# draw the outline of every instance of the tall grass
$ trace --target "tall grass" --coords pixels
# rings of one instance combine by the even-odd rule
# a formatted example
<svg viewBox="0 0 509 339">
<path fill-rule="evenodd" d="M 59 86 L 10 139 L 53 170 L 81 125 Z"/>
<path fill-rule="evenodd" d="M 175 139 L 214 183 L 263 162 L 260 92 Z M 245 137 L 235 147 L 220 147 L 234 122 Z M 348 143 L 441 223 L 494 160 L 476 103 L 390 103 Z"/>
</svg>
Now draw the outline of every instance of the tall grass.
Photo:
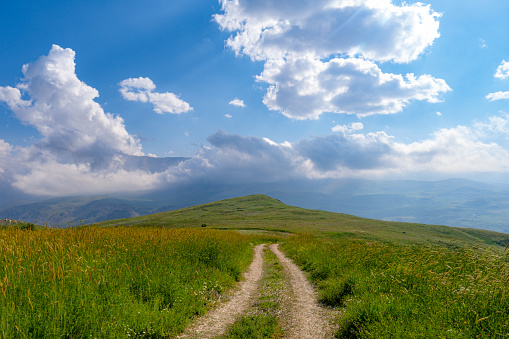
<svg viewBox="0 0 509 339">
<path fill-rule="evenodd" d="M 180 333 L 193 317 L 206 311 L 208 303 L 236 281 L 252 258 L 252 238 L 235 233 L 200 229 L 86 228 L 40 231 L 0 230 L 0 338 L 162 338 Z"/>
<path fill-rule="evenodd" d="M 338 338 L 444 338 L 509 337 L 509 295 L 507 257 L 481 249 L 427 247 L 423 245 L 409 246 L 343 239 L 335 241 L 319 240 L 309 237 L 295 237 L 284 244 L 284 249 L 309 272 L 311 277 L 318 286 L 321 301 L 326 304 L 344 309 L 338 322 L 340 328 L 337 334 Z"/>
</svg>

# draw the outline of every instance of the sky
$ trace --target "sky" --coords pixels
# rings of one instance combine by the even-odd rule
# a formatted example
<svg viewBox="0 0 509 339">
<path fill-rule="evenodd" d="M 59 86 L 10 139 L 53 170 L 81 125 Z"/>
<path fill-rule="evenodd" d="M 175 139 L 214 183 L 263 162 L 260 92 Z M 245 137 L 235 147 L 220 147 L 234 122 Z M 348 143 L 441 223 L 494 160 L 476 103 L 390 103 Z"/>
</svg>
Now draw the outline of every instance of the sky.
<svg viewBox="0 0 509 339">
<path fill-rule="evenodd" d="M 509 2 L 502 0 L 486 2 L 450 0 L 431 1 L 347 0 L 244 0 L 50 1 L 1 1 L 0 7 L 0 189 L 47 197 L 149 190 L 194 181 L 251 183 L 339 178 L 400 179 L 424 180 L 462 177 L 485 181 L 509 182 L 509 114 L 509 43 L 508 26 Z M 132 165 L 141 155 L 153 158 L 186 157 L 186 161 L 156 171 Z"/>
</svg>

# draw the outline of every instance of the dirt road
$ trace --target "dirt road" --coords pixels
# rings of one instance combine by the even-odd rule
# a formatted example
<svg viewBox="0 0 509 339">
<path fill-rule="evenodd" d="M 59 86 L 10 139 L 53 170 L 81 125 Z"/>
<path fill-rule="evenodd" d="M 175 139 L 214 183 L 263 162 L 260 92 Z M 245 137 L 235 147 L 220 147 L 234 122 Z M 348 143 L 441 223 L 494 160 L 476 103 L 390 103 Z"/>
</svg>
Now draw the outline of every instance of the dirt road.
<svg viewBox="0 0 509 339">
<path fill-rule="evenodd" d="M 277 257 L 284 270 L 289 282 L 289 288 L 288 315 L 287 319 L 283 319 L 288 338 L 313 339 L 332 338 L 331 330 L 325 310 L 318 306 L 316 292 L 302 271 L 278 249 L 279 244 L 273 244 L 269 247 Z"/>
<path fill-rule="evenodd" d="M 286 339 L 318 339 L 333 338 L 326 311 L 318 306 L 315 290 L 301 270 L 279 250 L 277 243 L 268 246 L 278 259 L 285 273 L 287 286 L 284 298 L 283 306 L 285 310 L 282 314 L 281 321 L 286 333 Z M 207 339 L 216 338 L 225 333 L 226 329 L 252 304 L 257 294 L 258 284 L 263 272 L 263 252 L 265 245 L 257 245 L 255 249 L 254 259 L 245 274 L 245 280 L 241 284 L 239 289 L 229 301 L 200 318 L 178 338 L 194 338 Z"/>
<path fill-rule="evenodd" d="M 258 283 L 262 275 L 263 259 L 263 250 L 266 245 L 257 245 L 254 249 L 255 253 L 254 258 L 244 276 L 245 280 L 241 284 L 239 289 L 228 302 L 224 303 L 218 308 L 209 312 L 205 316 L 200 318 L 178 338 L 195 338 L 204 339 L 215 338 L 224 333 L 227 327 L 235 322 L 236 318 L 246 310 L 250 305 L 256 292 Z"/>
</svg>

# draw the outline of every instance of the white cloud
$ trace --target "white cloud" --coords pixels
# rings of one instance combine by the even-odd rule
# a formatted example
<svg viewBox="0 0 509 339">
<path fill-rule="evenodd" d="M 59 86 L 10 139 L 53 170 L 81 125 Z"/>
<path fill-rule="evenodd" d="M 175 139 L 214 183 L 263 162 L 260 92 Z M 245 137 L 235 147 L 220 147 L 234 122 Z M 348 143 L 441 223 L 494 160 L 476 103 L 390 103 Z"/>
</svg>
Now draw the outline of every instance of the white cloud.
<svg viewBox="0 0 509 339">
<path fill-rule="evenodd" d="M 224 116 L 229 119 L 232 118 L 232 115 L 229 114 L 225 114 Z"/>
<path fill-rule="evenodd" d="M 1 174 L 5 172 L 8 168 L 9 164 L 11 163 L 10 158 L 12 150 L 13 149 L 11 145 L 4 141 L 5 140 L 0 139 L 0 177 L 1 179 Z"/>
<path fill-rule="evenodd" d="M 437 111 L 436 114 L 438 116 L 443 116 L 443 114 L 441 112 Z"/>
<path fill-rule="evenodd" d="M 76 157 L 87 156 L 89 152 L 108 154 L 115 152 L 133 155 L 142 155 L 141 146 L 138 140 L 127 132 L 122 118 L 105 112 L 94 99 L 99 96 L 97 90 L 80 81 L 75 74 L 74 51 L 54 45 L 47 56 L 41 56 L 37 61 L 23 66 L 24 77 L 16 88 L 8 87 L 0 87 L 0 100 L 6 102 L 8 106 L 15 114 L 18 119 L 35 127 L 43 137 L 37 146 L 56 153 L 71 153 Z M 26 96 L 31 100 L 22 100 Z"/>
<path fill-rule="evenodd" d="M 0 87 L 0 101 L 4 102 L 20 121 L 35 127 L 42 137 L 32 145 L 25 147 L 13 147 L 0 139 L 0 164 L 1 180 L 26 193 L 54 196 L 76 194 L 96 194 L 116 192 L 146 190 L 158 187 L 163 183 L 171 180 L 171 176 L 164 172 L 156 173 L 129 168 L 132 159 L 143 154 L 140 141 L 126 131 L 123 118 L 105 112 L 94 99 L 98 97 L 98 91 L 79 80 L 75 72 L 74 51 L 53 45 L 47 56 L 42 56 L 34 62 L 23 66 L 24 77 L 16 87 Z M 143 84 L 139 82 L 130 85 L 150 87 L 150 82 Z"/>
<path fill-rule="evenodd" d="M 500 92 L 491 93 L 487 95 L 486 94 L 486 99 L 490 100 L 491 101 L 501 100 L 505 99 L 509 99 L 509 92 L 505 92 L 499 91 Z"/>
<path fill-rule="evenodd" d="M 266 138 L 240 136 L 228 134 L 222 130 L 206 138 L 213 147 L 203 147 L 196 156 L 170 171 L 172 175 L 182 181 L 187 179 L 197 181 L 202 179 L 211 180 L 216 183 L 226 183 L 230 184 L 241 183 L 249 183 L 272 182 L 280 180 L 286 180 L 292 177 L 296 177 L 296 167 L 300 164 L 292 159 L 294 153 L 287 143 L 278 144 Z"/>
<path fill-rule="evenodd" d="M 332 131 L 337 132 L 345 133 L 354 131 L 358 131 L 364 129 L 364 125 L 362 123 L 358 122 L 354 123 L 350 123 L 349 125 L 337 125 L 332 128 Z"/>
<path fill-rule="evenodd" d="M 392 147 L 398 152 L 397 163 L 398 171 L 405 172 L 416 172 L 421 171 L 425 172 L 455 174 L 461 173 L 484 172 L 507 172 L 509 169 L 509 153 L 505 148 L 498 144 L 489 140 L 483 140 L 476 129 L 463 126 L 449 129 L 443 129 L 433 134 L 430 139 L 409 144 L 395 143 Z"/>
<path fill-rule="evenodd" d="M 160 187 L 161 183 L 168 180 L 166 173 L 151 174 L 141 170 L 135 171 L 127 171 L 122 169 L 112 170 L 110 169 L 98 171 L 93 169 L 87 164 L 75 164 L 71 163 L 67 164 L 51 160 L 42 162 L 35 162 L 31 164 L 35 166 L 27 174 L 13 174 L 14 183 L 13 186 L 20 190 L 31 194 L 51 196 L 76 195 L 99 194 L 105 194 L 115 192 L 132 192 L 155 189 Z"/>
<path fill-rule="evenodd" d="M 2 101 L 6 103 L 9 107 L 16 107 L 20 109 L 25 108 L 31 105 L 31 101 L 26 101 L 21 99 L 21 93 L 19 89 L 10 87 L 11 86 L 7 86 L 5 87 L 0 87 L 0 101 Z"/>
<path fill-rule="evenodd" d="M 405 63 L 416 59 L 438 38 L 439 14 L 431 10 L 430 6 L 419 3 L 396 6 L 389 0 L 268 0 L 264 1 L 246 0 L 220 0 L 224 14 L 215 16 L 216 21 L 222 29 L 235 33 L 226 43 L 238 55 L 248 55 L 254 60 L 265 60 L 264 71 L 257 79 L 270 85 L 263 101 L 269 109 L 279 111 L 290 118 L 301 119 L 316 119 L 324 112 L 346 113 L 362 115 L 397 113 L 412 100 L 438 101 L 438 95 L 450 90 L 444 80 L 434 78 L 429 75 L 415 76 L 411 74 L 404 76 L 383 73 L 374 62 L 391 61 Z"/>
<path fill-rule="evenodd" d="M 4 158 L 4 157 L 12 151 L 12 146 L 6 142 L 2 139 L 0 139 L 0 159 Z"/>
<path fill-rule="evenodd" d="M 166 113 L 171 113 L 178 114 L 188 112 L 194 109 L 186 102 L 177 97 L 175 94 L 166 92 L 167 93 L 150 93 L 149 97 L 149 101 L 154 104 L 154 111 L 159 114 Z"/>
<path fill-rule="evenodd" d="M 257 60 L 286 58 L 311 54 L 317 58 L 321 58 L 336 54 L 344 54 L 352 57 L 358 55 L 371 60 L 405 62 L 415 60 L 439 35 L 438 31 L 440 14 L 432 11 L 429 6 L 418 3 L 400 6 L 393 5 L 390 0 L 319 0 L 315 1 L 301 0 L 269 0 L 265 1 L 247 0 L 220 0 L 224 14 L 214 16 L 222 29 L 238 32 L 226 42 L 236 53 L 247 55 Z"/>
<path fill-rule="evenodd" d="M 509 62 L 503 60 L 501 64 L 498 67 L 495 74 L 494 75 L 495 78 L 504 79 L 508 78 L 509 76 Z"/>
<path fill-rule="evenodd" d="M 264 103 L 269 109 L 281 111 L 285 116 L 296 119 L 317 119 L 323 112 L 346 113 L 362 116 L 377 114 L 390 114 L 400 112 L 409 103 L 413 100 L 425 100 L 429 102 L 440 102 L 440 94 L 451 90 L 444 80 L 434 78 L 428 75 L 417 77 L 409 73 L 405 78 L 400 75 L 383 73 L 375 63 L 366 60 L 351 58 L 334 58 L 326 62 L 310 58 L 301 58 L 288 61 L 280 60 L 270 60 L 265 63 L 264 70 L 257 80 L 271 84 L 264 98 Z"/>
<path fill-rule="evenodd" d="M 131 101 L 149 102 L 149 95 L 156 87 L 154 83 L 148 78 L 138 77 L 140 78 L 130 78 L 122 81 L 118 84 L 122 87 L 119 90 L 122 95 L 124 99 Z"/>
<path fill-rule="evenodd" d="M 246 107 L 246 104 L 245 106 L 244 101 L 237 98 L 234 99 L 229 102 L 230 105 L 238 107 Z"/>
<path fill-rule="evenodd" d="M 156 87 L 152 80 L 148 78 L 138 77 L 140 78 L 131 78 L 124 80 L 119 83 L 120 88 L 119 90 L 124 99 L 131 101 L 149 102 L 154 105 L 154 111 L 159 114 L 168 113 L 179 114 L 188 112 L 194 109 L 187 103 L 174 94 L 169 92 L 162 93 L 154 92 Z"/>
<path fill-rule="evenodd" d="M 361 126 L 353 124 L 337 129 L 339 133 L 279 144 L 267 138 L 251 137 L 227 134 L 221 130 L 208 138 L 213 148 L 203 148 L 196 157 L 169 171 L 174 178 L 198 180 L 205 178 L 209 181 L 235 183 L 273 182 L 279 180 L 359 177 L 370 178 L 375 176 L 384 177 L 398 177 L 402 175 L 418 177 L 424 173 L 441 174 L 452 176 L 474 173 L 507 173 L 509 169 L 509 151 L 502 145 L 494 141 L 498 138 L 508 136 L 509 116 L 491 117 L 487 122 L 477 123 L 470 127 L 462 126 L 438 130 L 428 138 L 418 142 L 408 143 L 397 142 L 393 137 L 382 131 L 374 133 L 359 133 Z"/>
</svg>

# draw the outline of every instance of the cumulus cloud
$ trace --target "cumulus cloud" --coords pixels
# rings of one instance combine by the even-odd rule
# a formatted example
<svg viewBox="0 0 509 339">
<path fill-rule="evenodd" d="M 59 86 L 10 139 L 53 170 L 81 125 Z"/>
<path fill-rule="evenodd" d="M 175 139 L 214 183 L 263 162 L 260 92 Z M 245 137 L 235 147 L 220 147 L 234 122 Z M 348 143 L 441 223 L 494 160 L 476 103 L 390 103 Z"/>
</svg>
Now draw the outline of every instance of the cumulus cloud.
<svg viewBox="0 0 509 339">
<path fill-rule="evenodd" d="M 5 102 L 18 119 L 35 127 L 43 137 L 37 144 L 38 148 L 47 150 L 52 153 L 72 153 L 75 157 L 89 156 L 91 152 L 95 154 L 110 154 L 116 152 L 132 155 L 142 155 L 141 146 L 138 140 L 127 132 L 122 118 L 105 112 L 98 103 L 93 100 L 99 96 L 97 90 L 80 81 L 75 74 L 74 51 L 54 45 L 47 56 L 41 56 L 37 61 L 23 66 L 24 79 L 14 88 L 10 87 L 0 87 L 0 100 Z"/>
<path fill-rule="evenodd" d="M 347 113 L 363 115 L 397 113 L 411 100 L 438 101 L 438 95 L 450 90 L 445 81 L 426 75 L 421 76 L 384 74 L 375 63 L 387 61 L 405 63 L 415 60 L 438 38 L 439 14 L 431 10 L 430 6 L 419 3 L 396 6 L 389 0 L 325 0 L 311 1 L 269 0 L 265 1 L 243 0 L 221 0 L 223 14 L 214 17 L 222 29 L 234 32 L 233 36 L 228 39 L 227 44 L 237 55 L 246 55 L 255 60 L 265 61 L 264 71 L 257 79 L 270 85 L 263 101 L 270 109 L 280 111 L 287 116 L 296 119 L 316 119 L 324 112 Z M 364 96 L 375 90 L 373 102 L 364 102 Z M 357 94 L 359 99 L 352 100 Z"/>
<path fill-rule="evenodd" d="M 509 169 L 509 153 L 505 147 L 495 141 L 499 137 L 508 137 L 509 116 L 491 117 L 487 122 L 477 123 L 470 127 L 464 126 L 438 130 L 426 139 L 411 143 L 401 143 L 385 132 L 363 133 L 360 125 L 351 124 L 338 129 L 337 133 L 309 139 L 305 138 L 292 143 L 286 142 L 279 144 L 267 138 L 235 135 L 220 131 L 207 138 L 213 147 L 205 147 L 192 159 L 171 170 L 172 177 L 214 180 L 220 183 L 241 183 L 272 182 L 289 179 L 311 179 L 385 176 L 386 177 L 427 173 L 458 175 L 469 173 L 488 173 L 493 172 L 506 173 Z"/>
<path fill-rule="evenodd" d="M 414 100 L 425 100 L 432 103 L 440 101 L 440 94 L 451 90 L 444 80 L 425 75 L 417 77 L 412 74 L 408 74 L 404 77 L 400 75 L 383 73 L 375 63 L 367 60 L 352 58 L 334 58 L 326 62 L 311 58 L 301 58 L 290 60 L 270 60 L 266 62 L 263 72 L 256 80 L 271 84 L 263 101 L 269 109 L 280 111 L 287 117 L 301 120 L 306 119 L 318 119 L 323 112 L 346 113 L 362 116 L 377 114 L 390 114 L 400 112 L 409 103 Z"/>
<path fill-rule="evenodd" d="M 242 0 L 220 0 L 224 14 L 214 16 L 222 29 L 238 32 L 227 41 L 227 45 L 237 53 L 247 55 L 256 60 L 290 58 L 296 55 L 312 54 L 319 59 L 334 54 L 344 54 L 352 57 L 360 54 L 365 58 L 382 61 L 408 62 L 416 59 L 439 35 L 438 31 L 440 14 L 431 10 L 429 5 L 418 3 L 410 5 L 394 6 L 390 0 L 319 0 L 315 1 L 303 0 L 274 0 L 270 1 Z"/>
<path fill-rule="evenodd" d="M 169 177 L 164 173 L 158 173 L 154 174 L 145 171 L 137 170 L 128 171 L 121 168 L 111 169 L 94 170 L 88 163 L 62 163 L 52 159 L 43 161 L 37 161 L 37 166 L 33 168 L 27 173 L 17 173 L 13 175 L 13 186 L 24 192 L 37 195 L 53 196 L 72 195 L 105 194 L 115 192 L 134 192 L 154 189 L 160 187 L 162 182 L 167 182 Z"/>
<path fill-rule="evenodd" d="M 0 170 L 2 174 L 2 180 L 10 182 L 15 187 L 27 193 L 55 196 L 73 194 L 85 194 L 143 190 L 158 187 L 162 180 L 168 180 L 164 174 L 125 168 L 130 159 L 143 155 L 141 143 L 126 130 L 123 119 L 119 116 L 108 113 L 94 100 L 99 96 L 98 91 L 79 80 L 75 72 L 75 51 L 53 45 L 48 55 L 42 56 L 34 62 L 24 65 L 22 69 L 24 77 L 15 87 L 0 87 L 0 101 L 5 103 L 19 120 L 36 128 L 41 136 L 39 140 L 27 147 L 13 147 L 0 139 Z"/>
<path fill-rule="evenodd" d="M 501 64 L 498 67 L 495 74 L 494 75 L 495 78 L 504 79 L 508 78 L 509 76 L 509 62 L 503 60 Z"/>
<path fill-rule="evenodd" d="M 505 99 L 509 99 L 509 92 L 506 92 L 500 91 L 498 92 L 487 94 L 485 98 L 491 101 L 501 100 Z"/>
<path fill-rule="evenodd" d="M 391 145 L 389 136 L 383 132 L 373 133 L 365 135 L 361 134 L 351 135 L 340 133 L 323 137 L 319 137 L 309 140 L 301 140 L 294 146 L 301 156 L 311 161 L 315 170 L 322 172 L 330 172 L 348 170 L 377 169 L 390 166 L 390 155 L 392 155 Z"/>
<path fill-rule="evenodd" d="M 457 126 L 459 127 L 448 129 L 443 129 L 436 132 L 429 139 L 419 142 L 408 144 L 396 143 L 392 146 L 399 156 L 397 159 L 398 171 L 403 172 L 416 172 L 420 171 L 424 172 L 453 174 L 464 173 L 476 173 L 499 172 L 503 173 L 509 171 L 509 152 L 502 146 L 492 141 L 486 136 L 483 137 L 475 127 Z"/>
<path fill-rule="evenodd" d="M 292 158 L 296 155 L 287 143 L 279 144 L 265 138 L 250 136 L 232 135 L 220 130 L 207 138 L 212 147 L 204 146 L 196 156 L 177 167 L 170 169 L 170 173 L 181 182 L 188 180 L 198 181 L 203 180 L 218 183 L 226 183 L 230 184 L 247 183 L 275 182 L 281 180 L 286 180 L 292 177 L 297 177 L 299 163 Z"/>
<path fill-rule="evenodd" d="M 245 106 L 244 101 L 237 98 L 234 99 L 229 102 L 230 105 L 238 107 L 246 107 L 246 104 Z"/>
<path fill-rule="evenodd" d="M 124 99 L 131 101 L 149 102 L 154 105 L 154 111 L 159 114 L 168 113 L 179 114 L 188 112 L 194 109 L 188 103 L 182 100 L 176 95 L 170 92 L 160 93 L 154 91 L 156 87 L 152 80 L 148 78 L 138 77 L 140 78 L 131 78 L 124 80 L 119 83 L 120 88 L 119 90 Z"/>
</svg>

